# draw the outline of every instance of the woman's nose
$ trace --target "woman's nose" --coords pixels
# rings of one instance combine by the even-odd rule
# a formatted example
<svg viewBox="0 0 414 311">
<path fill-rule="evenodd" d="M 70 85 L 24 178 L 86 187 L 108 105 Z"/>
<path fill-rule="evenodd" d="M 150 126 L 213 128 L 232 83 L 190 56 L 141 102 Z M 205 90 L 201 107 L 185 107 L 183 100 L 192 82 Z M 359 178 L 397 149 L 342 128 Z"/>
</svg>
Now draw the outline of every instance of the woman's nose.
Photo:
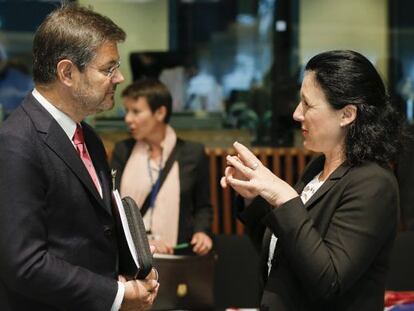
<svg viewBox="0 0 414 311">
<path fill-rule="evenodd" d="M 296 108 L 293 114 L 293 118 L 294 120 L 299 122 L 303 121 L 303 112 L 302 105 L 303 104 L 299 103 Z"/>
<path fill-rule="evenodd" d="M 126 112 L 124 118 L 125 123 L 129 124 L 131 121 L 130 113 L 128 112 Z"/>
</svg>

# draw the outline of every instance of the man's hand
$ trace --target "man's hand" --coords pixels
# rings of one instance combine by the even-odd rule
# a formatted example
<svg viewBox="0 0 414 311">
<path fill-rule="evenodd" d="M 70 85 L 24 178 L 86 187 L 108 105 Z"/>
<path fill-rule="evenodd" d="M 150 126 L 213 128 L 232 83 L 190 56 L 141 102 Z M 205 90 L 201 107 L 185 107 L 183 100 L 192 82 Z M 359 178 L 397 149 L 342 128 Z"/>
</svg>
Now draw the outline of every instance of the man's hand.
<svg viewBox="0 0 414 311">
<path fill-rule="evenodd" d="M 150 280 L 154 280 L 158 282 L 159 277 L 158 272 L 155 268 L 152 268 L 152 269 L 148 275 L 147 275 L 146 279 L 147 281 Z"/>
<path fill-rule="evenodd" d="M 127 281 L 123 278 L 120 277 L 120 281 L 124 282 L 125 288 L 124 296 L 121 307 L 120 311 L 126 311 L 131 310 L 138 311 L 142 311 L 150 309 L 158 292 L 159 284 L 153 277 L 150 277 L 145 280 L 133 280 Z"/>
</svg>

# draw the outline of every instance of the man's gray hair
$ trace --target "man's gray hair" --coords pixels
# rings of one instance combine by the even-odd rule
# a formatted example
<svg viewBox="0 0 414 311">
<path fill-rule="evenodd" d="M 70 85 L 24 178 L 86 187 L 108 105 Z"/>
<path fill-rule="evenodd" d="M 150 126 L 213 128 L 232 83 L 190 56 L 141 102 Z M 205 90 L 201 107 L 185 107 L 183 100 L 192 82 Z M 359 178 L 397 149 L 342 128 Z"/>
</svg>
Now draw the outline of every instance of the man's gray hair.
<svg viewBox="0 0 414 311">
<path fill-rule="evenodd" d="M 35 83 L 46 84 L 56 81 L 57 75 L 56 69 L 58 62 L 64 59 L 69 59 L 77 66 L 80 71 L 84 70 L 86 66 L 95 56 L 98 48 L 105 42 L 121 42 L 125 40 L 126 36 L 125 32 L 111 20 L 107 17 L 95 12 L 88 8 L 82 7 L 75 4 L 63 6 L 49 14 L 36 31 L 33 44 L 33 75 Z"/>
</svg>

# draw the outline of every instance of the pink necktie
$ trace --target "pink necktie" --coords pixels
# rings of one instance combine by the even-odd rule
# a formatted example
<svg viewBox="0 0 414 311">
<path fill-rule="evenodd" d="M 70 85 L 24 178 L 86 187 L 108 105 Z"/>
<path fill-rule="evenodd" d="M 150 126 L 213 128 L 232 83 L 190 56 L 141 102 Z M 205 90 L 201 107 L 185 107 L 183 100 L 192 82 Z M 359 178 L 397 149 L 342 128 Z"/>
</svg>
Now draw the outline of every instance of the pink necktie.
<svg viewBox="0 0 414 311">
<path fill-rule="evenodd" d="M 99 181 L 90 156 L 86 148 L 84 138 L 83 131 L 82 127 L 78 124 L 77 124 L 75 133 L 73 139 L 73 141 L 76 147 L 76 149 L 83 162 L 89 173 L 99 193 L 101 194 L 101 189 Z"/>
</svg>

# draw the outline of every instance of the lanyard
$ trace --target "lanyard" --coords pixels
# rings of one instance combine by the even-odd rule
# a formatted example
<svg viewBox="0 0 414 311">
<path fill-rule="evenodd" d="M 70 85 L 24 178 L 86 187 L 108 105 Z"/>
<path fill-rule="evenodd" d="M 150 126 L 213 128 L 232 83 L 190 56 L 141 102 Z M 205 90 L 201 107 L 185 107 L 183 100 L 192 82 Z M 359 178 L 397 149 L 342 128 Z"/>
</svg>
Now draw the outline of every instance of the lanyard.
<svg viewBox="0 0 414 311">
<path fill-rule="evenodd" d="M 150 163 L 150 156 L 148 155 L 147 161 L 148 173 L 151 181 L 152 187 L 150 194 L 150 198 L 149 207 L 151 213 L 150 216 L 150 227 L 147 233 L 151 233 L 152 226 L 153 210 L 155 203 L 156 198 L 160 189 L 161 182 L 162 168 L 162 162 L 163 158 L 161 153 L 159 165 L 159 167 L 158 176 L 154 184 L 154 179 L 152 175 L 152 171 Z"/>
<path fill-rule="evenodd" d="M 155 200 L 158 194 L 160 188 L 162 171 L 162 159 L 163 161 L 162 153 L 160 157 L 158 176 L 157 179 L 154 184 L 154 179 L 152 175 L 152 170 L 150 164 L 150 156 L 148 156 L 147 162 L 148 168 L 148 172 L 151 182 L 152 186 L 150 199 L 149 208 L 153 208 L 155 203 Z"/>
</svg>

